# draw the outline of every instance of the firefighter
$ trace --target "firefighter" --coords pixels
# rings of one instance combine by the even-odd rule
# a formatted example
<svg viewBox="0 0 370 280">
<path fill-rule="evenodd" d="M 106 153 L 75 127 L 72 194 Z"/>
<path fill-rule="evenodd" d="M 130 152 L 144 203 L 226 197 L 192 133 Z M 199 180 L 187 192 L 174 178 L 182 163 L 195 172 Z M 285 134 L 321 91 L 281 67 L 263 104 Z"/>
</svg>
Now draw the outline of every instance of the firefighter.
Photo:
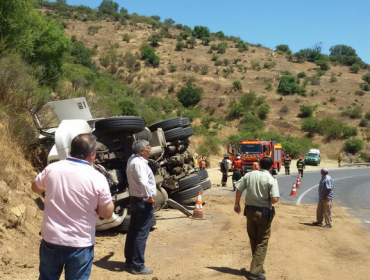
<svg viewBox="0 0 370 280">
<path fill-rule="evenodd" d="M 302 178 L 303 178 L 303 169 L 305 168 L 305 164 L 303 160 L 303 157 L 301 156 L 299 156 L 299 159 L 296 164 L 298 171 L 299 175 L 300 173 Z"/>
<path fill-rule="evenodd" d="M 226 153 L 224 156 L 224 158 L 221 162 L 220 167 L 222 174 L 222 179 L 221 184 L 222 186 L 226 186 L 227 181 L 228 177 L 229 164 L 232 162 L 229 159 L 229 154 Z"/>
<path fill-rule="evenodd" d="M 286 154 L 285 158 L 284 159 L 285 175 L 290 175 L 290 169 L 291 159 L 289 154 Z"/>
<path fill-rule="evenodd" d="M 255 162 L 253 162 L 253 164 L 252 169 L 255 170 L 259 170 L 260 168 L 259 161 L 260 163 L 260 159 L 261 158 L 257 157 Z"/>
<path fill-rule="evenodd" d="M 232 177 L 233 187 L 233 191 L 237 190 L 235 185 L 237 181 L 241 179 L 242 175 L 242 161 L 238 152 L 236 155 L 236 158 L 233 163 L 233 173 Z"/>
</svg>

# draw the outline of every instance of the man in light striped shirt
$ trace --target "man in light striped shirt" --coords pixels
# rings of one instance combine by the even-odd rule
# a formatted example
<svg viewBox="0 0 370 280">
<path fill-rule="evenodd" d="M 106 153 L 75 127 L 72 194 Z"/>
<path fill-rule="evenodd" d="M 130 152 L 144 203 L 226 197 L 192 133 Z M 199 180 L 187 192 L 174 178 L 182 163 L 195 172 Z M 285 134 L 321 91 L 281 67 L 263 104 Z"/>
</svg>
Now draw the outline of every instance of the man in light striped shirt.
<svg viewBox="0 0 370 280">
<path fill-rule="evenodd" d="M 149 235 L 151 223 L 154 213 L 154 208 L 156 192 L 156 186 L 154 174 L 148 164 L 149 155 L 151 150 L 149 142 L 145 140 L 138 140 L 133 143 L 132 148 L 134 154 L 128 160 L 126 172 L 129 185 L 131 215 L 129 228 L 126 239 L 125 248 L 126 267 L 132 267 L 132 274 L 152 274 L 154 270 L 148 269 L 145 265 L 145 259 L 144 257 L 147 239 Z"/>
</svg>

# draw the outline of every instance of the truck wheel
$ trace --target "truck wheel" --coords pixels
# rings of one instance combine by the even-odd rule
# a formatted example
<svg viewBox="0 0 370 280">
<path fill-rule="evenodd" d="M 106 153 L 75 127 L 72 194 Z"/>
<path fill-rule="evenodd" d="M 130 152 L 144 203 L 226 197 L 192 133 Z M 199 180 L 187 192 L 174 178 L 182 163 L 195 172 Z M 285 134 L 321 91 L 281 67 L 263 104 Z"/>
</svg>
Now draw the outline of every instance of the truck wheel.
<svg viewBox="0 0 370 280">
<path fill-rule="evenodd" d="M 113 230 L 118 231 L 127 232 L 129 227 L 130 221 L 130 215 L 126 215 L 125 219 L 123 220 L 122 224 L 114 228 L 113 229 Z M 157 216 L 153 215 L 153 218 L 151 222 L 151 228 L 155 226 L 156 224 L 156 217 Z"/>
<path fill-rule="evenodd" d="M 162 128 L 163 131 L 167 131 L 172 129 L 174 128 L 181 127 L 182 125 L 181 118 L 177 117 L 173 118 L 170 118 L 153 124 L 149 126 L 149 129 L 153 132 L 157 130 L 158 128 Z"/>
<path fill-rule="evenodd" d="M 178 182 L 179 186 L 178 190 L 183 190 L 188 188 L 199 184 L 200 182 L 200 178 L 198 175 L 198 173 L 194 173 L 186 177 L 179 180 Z"/>
<path fill-rule="evenodd" d="M 176 201 L 183 201 L 197 196 L 199 191 L 203 192 L 202 186 L 201 185 L 197 185 L 195 186 L 190 188 L 170 195 L 170 198 Z"/>
<path fill-rule="evenodd" d="M 201 184 L 203 191 L 204 191 L 212 187 L 211 181 L 210 180 L 206 180 L 206 181 L 201 182 Z"/>
<path fill-rule="evenodd" d="M 198 170 L 198 174 L 200 178 L 200 180 L 204 180 L 204 179 L 208 178 L 208 173 L 206 169 L 202 170 L 200 170 L 202 169 Z"/>
<path fill-rule="evenodd" d="M 183 128 L 190 126 L 191 122 L 189 118 L 187 117 L 183 118 L 181 118 L 182 127 L 185 127 Z"/>
<path fill-rule="evenodd" d="M 194 133 L 194 129 L 191 127 L 186 127 L 185 129 L 184 127 L 184 132 L 185 136 L 183 137 L 186 138 L 192 136 Z"/>
<path fill-rule="evenodd" d="M 98 132 L 119 131 L 127 131 L 135 133 L 138 133 L 144 130 L 146 125 L 144 119 L 140 117 L 130 116 L 123 116 L 121 117 L 115 117 L 98 120 L 95 124 L 95 131 Z"/>
<path fill-rule="evenodd" d="M 185 134 L 184 129 L 185 128 L 179 127 L 177 128 L 176 128 L 169 130 L 165 132 L 164 131 L 166 141 L 168 142 L 169 141 L 181 139 L 185 138 Z"/>
</svg>

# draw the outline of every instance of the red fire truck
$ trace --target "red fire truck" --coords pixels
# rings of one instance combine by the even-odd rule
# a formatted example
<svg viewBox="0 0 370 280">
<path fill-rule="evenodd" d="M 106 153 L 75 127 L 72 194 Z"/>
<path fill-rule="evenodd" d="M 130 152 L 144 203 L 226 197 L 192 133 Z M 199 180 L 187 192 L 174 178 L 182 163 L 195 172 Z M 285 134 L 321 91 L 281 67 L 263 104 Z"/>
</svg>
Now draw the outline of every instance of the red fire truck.
<svg viewBox="0 0 370 280">
<path fill-rule="evenodd" d="M 228 154 L 230 155 L 230 159 L 233 161 L 236 153 L 239 153 L 241 156 L 244 174 L 250 171 L 252 171 L 254 162 L 259 161 L 264 157 L 271 157 L 273 161 L 273 169 L 277 172 L 279 172 L 281 168 L 283 159 L 282 152 L 282 145 L 273 140 L 266 141 L 261 139 L 246 139 L 239 142 L 239 146 L 237 147 L 233 144 L 228 144 Z"/>
</svg>

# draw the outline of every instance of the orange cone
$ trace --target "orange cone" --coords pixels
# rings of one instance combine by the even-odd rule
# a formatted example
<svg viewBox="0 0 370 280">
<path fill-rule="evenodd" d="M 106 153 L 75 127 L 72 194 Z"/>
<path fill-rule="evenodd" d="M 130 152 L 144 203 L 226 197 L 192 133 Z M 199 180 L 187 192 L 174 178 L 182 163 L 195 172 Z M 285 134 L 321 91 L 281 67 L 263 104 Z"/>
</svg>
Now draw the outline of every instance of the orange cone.
<svg viewBox="0 0 370 280">
<path fill-rule="evenodd" d="M 297 179 L 296 189 L 300 189 L 300 185 L 301 183 L 300 178 L 298 181 Z"/>
<path fill-rule="evenodd" d="M 297 196 L 296 189 L 296 182 L 294 182 L 293 185 L 290 195 L 291 196 Z"/>
<path fill-rule="evenodd" d="M 203 218 L 203 213 L 202 202 L 201 193 L 199 190 L 198 194 L 197 199 L 195 203 L 195 208 L 193 212 L 193 216 L 191 217 L 201 219 Z"/>
</svg>

